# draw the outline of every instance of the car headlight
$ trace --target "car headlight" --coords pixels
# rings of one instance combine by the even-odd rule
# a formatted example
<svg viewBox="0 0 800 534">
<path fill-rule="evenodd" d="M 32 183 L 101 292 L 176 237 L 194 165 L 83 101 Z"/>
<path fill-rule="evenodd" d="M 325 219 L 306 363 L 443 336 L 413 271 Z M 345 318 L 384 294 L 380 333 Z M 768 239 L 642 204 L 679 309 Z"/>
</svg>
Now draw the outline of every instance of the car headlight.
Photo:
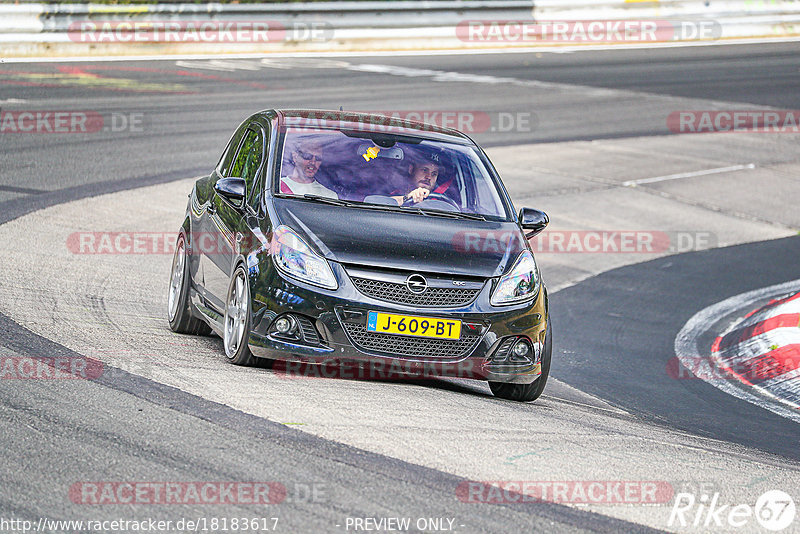
<svg viewBox="0 0 800 534">
<path fill-rule="evenodd" d="M 274 230 L 271 245 L 271 255 L 277 268 L 289 275 L 312 284 L 329 289 L 337 289 L 338 285 L 330 266 L 326 259 L 316 253 L 292 230 L 285 226 L 279 226 Z"/>
<path fill-rule="evenodd" d="M 538 291 L 540 283 L 538 269 L 532 253 L 526 250 L 520 254 L 512 269 L 501 277 L 497 286 L 490 300 L 491 304 L 497 306 L 512 304 L 532 298 Z"/>
</svg>

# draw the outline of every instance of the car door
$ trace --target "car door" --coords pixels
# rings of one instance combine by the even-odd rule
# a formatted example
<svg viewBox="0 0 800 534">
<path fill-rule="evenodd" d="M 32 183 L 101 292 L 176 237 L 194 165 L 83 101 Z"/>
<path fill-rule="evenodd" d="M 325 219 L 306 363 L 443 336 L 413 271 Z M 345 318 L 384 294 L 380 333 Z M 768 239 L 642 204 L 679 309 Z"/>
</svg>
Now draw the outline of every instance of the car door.
<svg viewBox="0 0 800 534">
<path fill-rule="evenodd" d="M 265 135 L 262 127 L 256 123 L 251 123 L 244 132 L 234 161 L 223 177 L 239 177 L 244 179 L 246 184 L 246 198 L 241 202 L 233 202 L 215 191 L 211 203 L 211 213 L 208 219 L 209 232 L 213 246 L 204 252 L 205 261 L 204 273 L 209 302 L 223 314 L 224 306 L 235 257 L 238 253 L 238 248 L 244 237 L 241 230 L 245 224 L 244 219 L 248 211 L 248 204 L 258 172 L 261 168 L 264 157 Z"/>
<path fill-rule="evenodd" d="M 233 134 L 221 156 L 213 172 L 206 178 L 197 181 L 192 201 L 191 220 L 192 236 L 191 234 L 192 251 L 191 260 L 194 286 L 205 303 L 210 305 L 213 300 L 212 296 L 207 287 L 206 274 L 209 270 L 210 252 L 215 249 L 216 227 L 211 219 L 216 209 L 214 187 L 219 178 L 227 176 L 234 163 L 242 138 L 247 130 L 247 124 L 243 123 Z"/>
</svg>

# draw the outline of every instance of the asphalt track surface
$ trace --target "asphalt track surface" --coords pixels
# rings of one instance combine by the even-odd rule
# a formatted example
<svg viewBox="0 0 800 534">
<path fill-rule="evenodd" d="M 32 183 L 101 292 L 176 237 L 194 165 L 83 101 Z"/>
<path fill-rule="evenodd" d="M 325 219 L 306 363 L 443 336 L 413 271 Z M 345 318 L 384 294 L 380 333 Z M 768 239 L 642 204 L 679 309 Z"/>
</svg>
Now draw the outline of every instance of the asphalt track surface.
<svg viewBox="0 0 800 534">
<path fill-rule="evenodd" d="M 797 277 L 797 260 L 800 256 L 800 236 L 678 255 L 613 270 L 559 292 L 554 305 L 554 323 L 571 334 L 563 340 L 562 348 L 580 355 L 591 355 L 591 359 L 578 357 L 559 359 L 554 365 L 555 374 L 578 388 L 635 411 L 642 417 L 689 432 L 760 449 L 796 460 L 800 458 L 797 424 L 745 402 L 732 403 L 728 395 L 697 379 L 675 380 L 666 370 L 673 356 L 671 346 L 678 331 L 699 309 L 739 293 L 792 280 Z M 769 262 L 746 262 L 741 258 L 770 258 Z M 709 348 L 714 339 L 702 339 L 700 345 Z M 718 323 L 730 322 L 733 318 L 720 316 Z M 630 380 L 646 376 L 648 380 Z"/>
<path fill-rule="evenodd" d="M 526 131 L 484 131 L 473 135 L 483 146 L 502 147 L 535 143 L 668 137 L 664 109 L 715 109 L 719 102 L 738 103 L 743 110 L 764 107 L 800 109 L 800 63 L 797 44 L 782 44 L 580 53 L 277 60 L 267 67 L 238 68 L 196 60 L 100 63 L 6 64 L 0 70 L 0 104 L 3 110 L 89 110 L 143 117 L 143 129 L 90 135 L 1 135 L 0 221 L 7 222 L 50 206 L 207 173 L 235 125 L 256 109 L 294 106 L 367 110 L 459 109 L 501 113 L 531 113 L 536 127 Z M 77 507 L 66 499 L 66 488 L 80 480 L 272 480 L 285 482 L 291 501 L 266 514 L 280 517 L 283 532 L 341 531 L 344 518 L 370 516 L 455 517 L 463 532 L 554 531 L 639 531 L 648 527 L 613 517 L 560 504 L 475 505 L 458 502 L 453 489 L 464 479 L 448 470 L 369 451 L 307 433 L 121 370 L 95 381 L 48 382 L 4 380 L 0 389 L 3 426 L 0 507 L 3 515 L 31 519 L 117 517 L 121 509 Z M 559 381 L 598 398 L 592 409 L 603 411 L 604 401 L 628 415 L 610 413 L 607 417 L 713 440 L 741 452 L 720 476 L 732 475 L 739 461 L 759 459 L 786 470 L 786 480 L 798 480 L 798 425 L 722 393 L 704 382 L 668 380 L 665 370 L 677 332 L 696 311 L 732 295 L 797 278 L 798 237 L 671 256 L 619 268 L 566 285 L 551 295 L 557 342 L 552 374 Z M 12 310 L 1 310 L 3 354 L 42 355 L 76 353 L 12 321 Z M 124 513 L 166 517 L 254 515 L 252 507 L 184 506 L 173 509 L 124 509 Z M 752 157 L 757 163 L 790 164 L 797 161 L 796 151 L 774 148 L 792 141 L 769 139 Z M 295 486 L 325 484 L 326 497 L 313 503 L 292 493 Z M 776 208 L 776 225 L 787 230 L 797 227 L 796 214 Z M 467 385 L 430 386 L 454 395 L 471 391 Z M 548 409 L 565 410 L 588 399 L 564 396 L 564 402 Z M 758 221 L 764 217 L 735 209 L 738 218 Z M 506 413 L 519 413 L 526 406 L 512 406 Z"/>
</svg>

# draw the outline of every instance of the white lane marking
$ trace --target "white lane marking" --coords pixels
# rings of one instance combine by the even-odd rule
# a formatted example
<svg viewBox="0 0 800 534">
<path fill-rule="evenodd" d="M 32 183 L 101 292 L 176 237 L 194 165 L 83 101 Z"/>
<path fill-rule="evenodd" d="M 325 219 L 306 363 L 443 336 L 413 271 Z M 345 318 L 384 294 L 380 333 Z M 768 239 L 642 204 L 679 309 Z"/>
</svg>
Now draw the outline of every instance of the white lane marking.
<svg viewBox="0 0 800 534">
<path fill-rule="evenodd" d="M 189 61 L 181 60 L 174 62 L 177 67 L 192 69 L 199 69 L 221 71 L 230 72 L 242 70 L 249 71 L 259 71 L 263 66 L 257 62 L 241 60 L 234 61 L 225 59 L 210 59 L 212 60 Z"/>
<path fill-rule="evenodd" d="M 269 57 L 261 59 L 260 64 L 249 61 L 240 61 L 242 70 L 257 70 L 261 67 L 283 69 L 326 69 L 335 68 L 358 72 L 413 78 L 422 77 L 428 78 L 435 82 L 452 82 L 486 84 L 492 85 L 505 84 L 565 92 L 569 91 L 597 97 L 614 96 L 621 94 L 641 95 L 653 98 L 652 94 L 646 95 L 629 90 L 612 89 L 553 82 L 546 82 L 509 77 L 499 77 L 486 75 L 381 64 L 362 63 L 354 64 L 346 61 L 328 60 L 319 58 L 286 60 L 285 58 L 276 58 Z M 208 70 L 237 70 L 232 61 L 225 62 L 222 65 L 216 61 L 190 61 L 177 61 L 175 65 L 185 68 Z"/>
<path fill-rule="evenodd" d="M 178 54 L 113 56 L 17 57 L 0 59 L 0 63 L 103 62 L 126 61 L 138 61 L 210 59 L 220 58 L 233 59 L 260 59 L 266 57 L 298 58 L 303 57 L 397 57 L 423 56 L 478 55 L 520 53 L 566 53 L 575 52 L 665 48 L 683 48 L 694 47 L 785 43 L 800 42 L 800 36 L 792 37 L 743 39 L 739 40 L 651 43 L 645 44 L 593 45 L 589 47 L 575 46 L 553 47 L 529 47 L 494 49 L 445 49 L 439 50 L 339 51 L 291 52 L 265 52 L 241 54 Z"/>
<path fill-rule="evenodd" d="M 0 105 L 10 104 L 25 103 L 28 101 L 24 99 L 11 98 L 7 99 L 0 100 Z"/>
<path fill-rule="evenodd" d="M 732 166 L 708 169 L 704 170 L 680 173 L 655 177 L 627 181 L 622 183 L 622 186 L 630 187 L 634 187 L 638 185 L 695 177 L 742 170 L 755 168 L 757 166 L 753 163 L 741 164 Z"/>
<path fill-rule="evenodd" d="M 492 84 L 510 83 L 514 84 L 522 82 L 526 82 L 531 83 L 530 81 L 514 78 L 446 71 L 389 65 L 371 64 L 350 64 L 347 68 L 352 71 L 384 74 L 405 77 L 429 77 L 436 81 L 448 82 L 452 81 L 459 82 L 466 82 Z M 543 82 L 532 82 L 533 84 L 551 85 Z"/>
<path fill-rule="evenodd" d="M 697 339 L 720 317 L 726 315 L 746 306 L 749 302 L 800 291 L 800 279 L 736 295 L 697 312 L 684 326 L 675 338 L 674 347 L 675 353 L 681 364 L 688 369 L 696 368 L 696 362 L 709 355 L 702 356 L 697 347 Z M 757 391 L 759 395 L 737 386 L 731 381 L 712 378 L 703 380 L 726 393 L 756 405 L 764 409 L 791 420 L 800 424 L 800 405 L 785 400 L 759 386 L 755 385 L 748 388 Z"/>
<path fill-rule="evenodd" d="M 585 407 L 591 409 L 600 410 L 611 413 L 630 416 L 631 414 L 619 408 L 609 405 L 611 407 L 606 407 L 563 398 L 556 396 L 542 394 L 542 398 L 548 398 L 558 402 L 562 402 L 567 404 Z M 582 390 L 581 393 L 585 393 Z"/>
</svg>

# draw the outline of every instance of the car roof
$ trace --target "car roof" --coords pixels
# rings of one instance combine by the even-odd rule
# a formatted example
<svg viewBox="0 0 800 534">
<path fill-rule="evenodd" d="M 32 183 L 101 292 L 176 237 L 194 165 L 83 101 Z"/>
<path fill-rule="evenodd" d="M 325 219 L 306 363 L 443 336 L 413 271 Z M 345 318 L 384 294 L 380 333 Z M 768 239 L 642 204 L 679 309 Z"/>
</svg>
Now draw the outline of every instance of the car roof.
<svg viewBox="0 0 800 534">
<path fill-rule="evenodd" d="M 257 115 L 268 114 L 275 114 L 278 121 L 277 127 L 288 127 L 372 131 L 380 133 L 403 135 L 427 138 L 464 144 L 475 144 L 468 136 L 458 130 L 442 127 L 432 124 L 373 113 L 312 109 L 275 109 L 262 111 Z"/>
</svg>

